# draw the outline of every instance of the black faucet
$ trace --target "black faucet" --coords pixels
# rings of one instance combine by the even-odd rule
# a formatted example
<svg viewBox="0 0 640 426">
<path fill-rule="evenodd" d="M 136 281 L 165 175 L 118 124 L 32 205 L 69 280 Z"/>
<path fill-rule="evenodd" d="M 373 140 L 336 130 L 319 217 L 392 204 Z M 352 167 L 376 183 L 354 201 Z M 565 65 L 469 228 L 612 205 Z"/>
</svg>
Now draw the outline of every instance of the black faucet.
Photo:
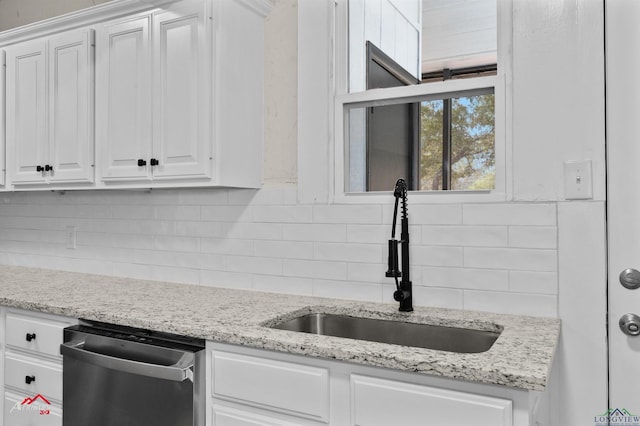
<svg viewBox="0 0 640 426">
<path fill-rule="evenodd" d="M 395 185 L 394 193 L 395 201 L 391 238 L 388 242 L 389 251 L 388 258 L 388 269 L 385 276 L 395 278 L 396 288 L 394 295 L 394 300 L 400 302 L 399 311 L 405 312 L 409 312 L 413 311 L 412 300 L 412 284 L 410 280 L 409 261 L 409 236 L 407 206 L 407 185 L 404 179 L 398 179 Z M 399 241 L 395 239 L 396 224 L 398 211 L 399 199 L 402 199 L 401 240 Z M 401 270 L 398 269 L 398 243 L 401 243 L 401 256 L 402 254 Z M 402 278 L 400 282 L 398 280 L 399 276 Z"/>
</svg>

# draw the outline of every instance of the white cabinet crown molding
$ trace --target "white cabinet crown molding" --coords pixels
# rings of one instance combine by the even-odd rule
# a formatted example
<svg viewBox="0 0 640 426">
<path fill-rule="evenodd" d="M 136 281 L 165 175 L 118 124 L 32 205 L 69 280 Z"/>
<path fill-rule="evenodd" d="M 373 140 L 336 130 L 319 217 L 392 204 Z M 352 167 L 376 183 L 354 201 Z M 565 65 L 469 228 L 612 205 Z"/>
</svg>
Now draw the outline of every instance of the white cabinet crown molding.
<svg viewBox="0 0 640 426">
<path fill-rule="evenodd" d="M 0 32 L 0 47 L 19 42 L 24 41 L 58 32 L 72 29 L 123 16 L 134 13 L 153 9 L 165 5 L 179 1 L 180 0 L 111 0 L 111 1 L 77 11 L 22 26 L 12 29 Z"/>
</svg>

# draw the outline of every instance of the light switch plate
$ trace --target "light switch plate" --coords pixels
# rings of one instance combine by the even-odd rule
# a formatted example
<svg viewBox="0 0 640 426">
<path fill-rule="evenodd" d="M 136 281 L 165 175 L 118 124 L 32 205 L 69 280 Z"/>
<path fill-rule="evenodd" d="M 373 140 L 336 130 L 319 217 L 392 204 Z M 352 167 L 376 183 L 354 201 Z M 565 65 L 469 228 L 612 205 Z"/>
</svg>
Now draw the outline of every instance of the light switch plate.
<svg viewBox="0 0 640 426">
<path fill-rule="evenodd" d="M 581 160 L 579 161 L 566 161 L 564 164 L 564 179 L 565 199 L 570 200 L 593 199 L 592 180 L 592 160 Z"/>
</svg>

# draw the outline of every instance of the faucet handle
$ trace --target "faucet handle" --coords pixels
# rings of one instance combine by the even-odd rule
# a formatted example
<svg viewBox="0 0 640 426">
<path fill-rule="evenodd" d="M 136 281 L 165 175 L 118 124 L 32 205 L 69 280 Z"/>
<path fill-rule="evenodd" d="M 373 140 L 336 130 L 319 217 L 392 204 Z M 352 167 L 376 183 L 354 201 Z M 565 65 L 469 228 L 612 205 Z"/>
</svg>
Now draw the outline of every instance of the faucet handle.
<svg viewBox="0 0 640 426">
<path fill-rule="evenodd" d="M 394 239 L 390 239 L 388 242 L 388 249 L 389 247 L 388 256 L 388 269 L 385 274 L 386 277 L 401 277 L 401 272 L 398 268 L 398 241 Z"/>
</svg>

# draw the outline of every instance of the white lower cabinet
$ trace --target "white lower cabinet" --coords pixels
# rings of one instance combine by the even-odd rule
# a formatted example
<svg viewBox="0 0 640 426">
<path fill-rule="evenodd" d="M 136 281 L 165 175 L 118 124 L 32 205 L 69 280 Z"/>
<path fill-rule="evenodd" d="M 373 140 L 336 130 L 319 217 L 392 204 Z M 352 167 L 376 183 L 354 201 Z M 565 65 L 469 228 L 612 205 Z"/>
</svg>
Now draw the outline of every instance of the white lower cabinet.
<svg viewBox="0 0 640 426">
<path fill-rule="evenodd" d="M 63 328 L 78 323 L 76 319 L 12 309 L 2 308 L 4 342 L 2 355 L 4 386 L 3 426 L 62 426 L 62 358 L 58 349 L 63 340 Z"/>
<path fill-rule="evenodd" d="M 218 351 L 214 351 L 212 357 L 213 383 L 213 394 L 214 398 L 236 402 L 256 407 L 328 423 L 329 415 L 329 369 L 305 365 Z"/>
<path fill-rule="evenodd" d="M 210 364 L 209 411 L 208 426 L 286 426 L 293 425 L 318 426 L 322 425 L 351 426 L 535 426 L 549 425 L 537 413 L 546 399 L 546 394 L 494 385 L 475 383 L 452 379 L 277 352 L 208 342 Z"/>
<path fill-rule="evenodd" d="M 394 424 L 411 425 L 428 424 L 454 426 L 512 426 L 512 401 L 505 399 L 485 396 L 396 381 L 356 375 L 351 375 L 351 425 L 386 426 Z"/>
</svg>

